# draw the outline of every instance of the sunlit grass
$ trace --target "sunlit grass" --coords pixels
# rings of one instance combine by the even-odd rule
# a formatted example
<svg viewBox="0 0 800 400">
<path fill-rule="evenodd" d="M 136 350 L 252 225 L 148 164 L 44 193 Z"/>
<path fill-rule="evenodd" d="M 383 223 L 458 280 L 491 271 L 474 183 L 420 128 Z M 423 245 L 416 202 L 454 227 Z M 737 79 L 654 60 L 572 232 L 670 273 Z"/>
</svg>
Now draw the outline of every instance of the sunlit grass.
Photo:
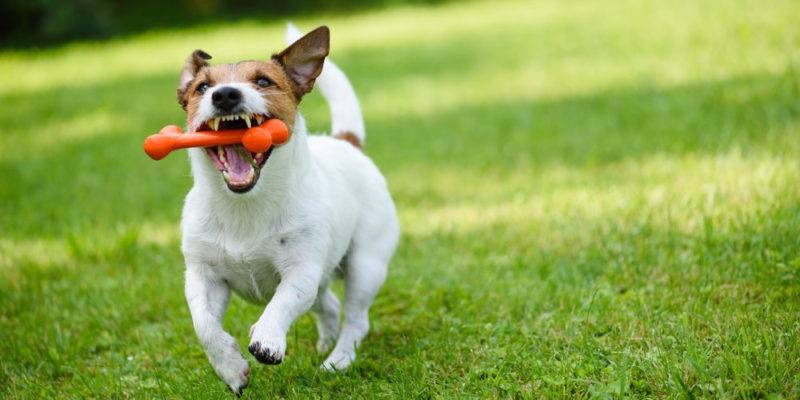
<svg viewBox="0 0 800 400">
<path fill-rule="evenodd" d="M 783 202 L 800 194 L 794 184 L 800 180 L 800 170 L 797 160 L 781 160 L 766 156 L 743 158 L 741 154 L 733 152 L 715 157 L 688 156 L 679 158 L 654 156 L 645 161 L 628 161 L 609 166 L 600 173 L 585 169 L 550 168 L 534 174 L 519 172 L 500 180 L 482 180 L 480 175 L 472 176 L 461 171 L 449 169 L 431 172 L 426 185 L 417 189 L 432 199 L 448 199 L 438 205 L 432 204 L 406 209 L 401 215 L 409 234 L 425 236 L 444 231 L 453 233 L 479 231 L 500 227 L 515 230 L 536 230 L 543 236 L 537 238 L 537 246 L 544 246 L 560 237 L 572 237 L 602 224 L 648 221 L 654 228 L 674 230 L 683 234 L 701 234 L 707 223 L 712 222 L 726 233 L 737 227 L 730 224 L 774 209 Z M 406 174 L 398 174 L 393 182 L 399 185 L 411 187 L 421 172 L 413 169 Z M 615 174 L 613 180 L 600 183 L 608 174 Z M 567 233 L 562 228 L 572 225 Z"/>
<path fill-rule="evenodd" d="M 313 319 L 303 316 L 289 336 L 289 358 L 277 369 L 253 364 L 252 383 L 244 397 L 564 397 L 800 397 L 800 254 L 800 15 L 800 7 L 790 1 L 645 2 L 624 1 L 462 2 L 293 19 L 304 29 L 323 23 L 332 26 L 333 58 L 349 73 L 363 103 L 368 131 L 366 151 L 386 174 L 402 220 L 403 238 L 386 285 L 373 310 L 373 330 L 354 369 L 338 377 L 318 373 Z M 0 392 L 14 398 L 155 397 L 227 397 L 195 339 L 183 296 L 178 226 L 182 197 L 191 185 L 187 160 L 180 152 L 156 164 L 141 152 L 142 137 L 184 117 L 173 98 L 179 67 L 191 50 L 203 47 L 219 62 L 268 56 L 282 47 L 284 22 L 248 20 L 177 30 L 161 30 L 104 42 L 79 43 L 56 49 L 0 52 L 0 125 L 4 128 L 0 164 L 0 355 Z M 226 325 L 243 346 L 260 309 L 234 299 Z M 304 100 L 303 109 L 313 130 L 326 130 L 329 116 L 317 93 Z"/>
</svg>

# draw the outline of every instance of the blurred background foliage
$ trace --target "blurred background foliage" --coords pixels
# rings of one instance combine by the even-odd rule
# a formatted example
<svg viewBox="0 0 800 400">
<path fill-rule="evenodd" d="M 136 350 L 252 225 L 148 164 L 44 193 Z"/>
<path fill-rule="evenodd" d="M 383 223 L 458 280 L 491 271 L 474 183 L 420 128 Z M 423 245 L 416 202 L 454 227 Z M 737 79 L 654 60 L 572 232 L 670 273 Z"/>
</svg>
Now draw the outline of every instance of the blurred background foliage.
<svg viewBox="0 0 800 400">
<path fill-rule="evenodd" d="M 165 27 L 182 27 L 228 19 L 262 19 L 323 12 L 330 13 L 341 13 L 363 8 L 383 8 L 402 3 L 423 4 L 441 3 L 445 0 L 208 0 L 182 0 L 176 1 L 144 0 L 4 0 L 0 2 L 0 47 L 11 48 L 52 45 L 80 39 L 101 39 Z"/>
</svg>

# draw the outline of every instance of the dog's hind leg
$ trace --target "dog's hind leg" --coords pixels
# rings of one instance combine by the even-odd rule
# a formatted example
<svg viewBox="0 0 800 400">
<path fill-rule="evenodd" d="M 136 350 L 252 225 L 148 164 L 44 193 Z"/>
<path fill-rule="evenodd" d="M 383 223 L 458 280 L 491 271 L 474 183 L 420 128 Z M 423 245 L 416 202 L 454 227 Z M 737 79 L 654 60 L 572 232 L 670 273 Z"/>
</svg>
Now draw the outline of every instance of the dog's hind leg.
<svg viewBox="0 0 800 400">
<path fill-rule="evenodd" d="M 331 349 L 339 335 L 340 321 L 339 322 L 340 308 L 340 303 L 336 295 L 331 289 L 326 287 L 320 289 L 312 309 L 315 316 L 319 337 L 316 346 L 318 352 L 325 353 Z"/>
<path fill-rule="evenodd" d="M 320 367 L 327 370 L 342 370 L 348 367 L 356 357 L 356 349 L 369 330 L 369 323 L 368 310 L 386 277 L 387 271 L 388 257 L 372 254 L 369 249 L 360 249 L 354 247 L 347 259 L 345 269 L 345 299 L 344 303 L 345 319 L 335 348 Z"/>
</svg>

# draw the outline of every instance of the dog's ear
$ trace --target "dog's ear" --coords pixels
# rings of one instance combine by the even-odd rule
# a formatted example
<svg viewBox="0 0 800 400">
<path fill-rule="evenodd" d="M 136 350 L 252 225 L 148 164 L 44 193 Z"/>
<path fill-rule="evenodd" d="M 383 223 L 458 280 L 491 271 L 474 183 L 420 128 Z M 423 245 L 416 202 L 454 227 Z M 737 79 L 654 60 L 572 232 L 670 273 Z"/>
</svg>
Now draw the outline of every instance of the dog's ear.
<svg viewBox="0 0 800 400">
<path fill-rule="evenodd" d="M 203 50 L 197 49 L 188 57 L 182 69 L 179 84 L 177 90 L 177 98 L 180 105 L 185 109 L 187 105 L 187 90 L 189 85 L 194 79 L 198 72 L 204 67 L 208 66 L 207 60 L 213 58 Z"/>
<path fill-rule="evenodd" d="M 282 66 L 293 83 L 293 91 L 295 96 L 298 100 L 312 89 L 316 78 L 321 72 L 325 58 L 329 52 L 329 30 L 327 26 L 320 26 L 299 39 L 279 54 L 273 55 L 273 59 Z"/>
</svg>

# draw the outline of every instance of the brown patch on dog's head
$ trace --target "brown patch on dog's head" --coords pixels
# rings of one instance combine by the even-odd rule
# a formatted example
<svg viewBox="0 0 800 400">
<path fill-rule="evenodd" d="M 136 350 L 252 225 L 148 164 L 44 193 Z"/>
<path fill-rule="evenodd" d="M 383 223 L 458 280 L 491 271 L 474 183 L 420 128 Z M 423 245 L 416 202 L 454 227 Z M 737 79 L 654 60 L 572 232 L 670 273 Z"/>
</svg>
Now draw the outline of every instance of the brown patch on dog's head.
<svg viewBox="0 0 800 400">
<path fill-rule="evenodd" d="M 329 29 L 325 26 L 321 26 L 306 35 L 267 61 L 248 61 L 210 66 L 207 61 L 212 57 L 201 50 L 194 51 L 187 60 L 183 68 L 177 92 L 178 101 L 187 112 L 188 121 L 192 121 L 206 90 L 221 84 L 237 82 L 248 83 L 261 93 L 268 105 L 268 111 L 271 117 L 280 119 L 290 126 L 294 123 L 298 105 L 303 95 L 309 92 L 322 69 L 323 63 L 329 51 Z M 270 83 L 265 87 L 258 85 L 260 79 L 265 79 Z"/>
<path fill-rule="evenodd" d="M 303 95 L 312 90 L 315 80 L 321 72 L 325 58 L 329 51 L 329 29 L 323 26 L 309 33 L 267 61 L 249 61 L 211 66 L 207 61 L 212 57 L 201 50 L 194 51 L 185 62 L 177 91 L 178 101 L 187 113 L 187 120 L 190 131 L 246 129 L 263 122 L 266 117 L 282 120 L 292 132 L 297 113 L 297 107 Z M 261 168 L 266 166 L 274 147 L 264 152 L 247 152 L 241 144 L 205 147 L 210 162 L 221 174 L 229 189 L 237 193 L 244 193 L 255 187 L 259 179 Z"/>
<path fill-rule="evenodd" d="M 180 81 L 177 90 L 177 100 L 184 110 L 186 110 L 188 100 L 187 99 L 187 91 L 188 87 L 200 70 L 208 66 L 207 60 L 213 58 L 207 53 L 201 49 L 197 49 L 188 57 L 181 72 Z"/>
<path fill-rule="evenodd" d="M 334 138 L 348 142 L 357 148 L 362 150 L 362 145 L 360 140 L 358 136 L 353 133 L 348 131 L 344 131 L 334 135 Z"/>
<path fill-rule="evenodd" d="M 212 66 L 206 65 L 200 68 L 198 72 L 188 83 L 184 88 L 178 87 L 178 95 L 179 101 L 186 111 L 189 119 L 191 121 L 206 90 L 217 85 L 236 82 L 247 83 L 260 92 L 268 104 L 268 110 L 271 117 L 278 118 L 291 125 L 294 121 L 298 102 L 293 93 L 293 85 L 281 67 L 272 61 L 244 61 L 233 64 L 224 64 Z M 268 86 L 262 88 L 258 83 L 260 79 L 268 80 Z"/>
</svg>

